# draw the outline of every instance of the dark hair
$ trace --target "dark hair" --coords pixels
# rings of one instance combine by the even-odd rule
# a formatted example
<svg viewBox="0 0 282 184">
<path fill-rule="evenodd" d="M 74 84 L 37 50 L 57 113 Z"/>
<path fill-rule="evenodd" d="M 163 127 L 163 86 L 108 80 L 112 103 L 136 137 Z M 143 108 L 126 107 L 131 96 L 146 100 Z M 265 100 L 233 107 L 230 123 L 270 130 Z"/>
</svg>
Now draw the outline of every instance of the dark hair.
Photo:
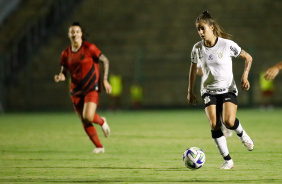
<svg viewBox="0 0 282 184">
<path fill-rule="evenodd" d="M 83 41 L 87 39 L 85 38 L 89 36 L 85 31 L 85 28 L 82 26 L 81 25 L 79 22 L 73 22 L 70 27 L 73 26 L 79 26 L 81 28 L 82 34 L 82 39 Z"/>
<path fill-rule="evenodd" d="M 229 39 L 233 36 L 232 35 L 225 32 L 224 31 L 224 30 L 212 17 L 209 13 L 208 11 L 204 11 L 196 18 L 196 22 L 194 23 L 198 23 L 202 21 L 206 23 L 210 26 L 212 25 L 214 26 L 214 30 L 213 31 L 214 35 L 216 35 L 216 36 L 224 38 Z"/>
</svg>

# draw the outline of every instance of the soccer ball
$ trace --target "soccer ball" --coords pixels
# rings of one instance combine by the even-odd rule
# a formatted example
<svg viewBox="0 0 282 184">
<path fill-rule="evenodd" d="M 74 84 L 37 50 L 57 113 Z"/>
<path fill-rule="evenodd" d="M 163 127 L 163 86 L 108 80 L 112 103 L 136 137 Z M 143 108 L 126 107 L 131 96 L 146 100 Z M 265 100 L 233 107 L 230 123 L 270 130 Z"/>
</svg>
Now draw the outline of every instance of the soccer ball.
<svg viewBox="0 0 282 184">
<path fill-rule="evenodd" d="M 196 147 L 191 147 L 187 149 L 186 149 L 184 153 L 183 154 L 183 160 L 186 167 L 192 170 L 198 169 L 202 167 L 204 165 L 205 161 L 205 155 L 203 151 L 200 148 Z"/>
</svg>

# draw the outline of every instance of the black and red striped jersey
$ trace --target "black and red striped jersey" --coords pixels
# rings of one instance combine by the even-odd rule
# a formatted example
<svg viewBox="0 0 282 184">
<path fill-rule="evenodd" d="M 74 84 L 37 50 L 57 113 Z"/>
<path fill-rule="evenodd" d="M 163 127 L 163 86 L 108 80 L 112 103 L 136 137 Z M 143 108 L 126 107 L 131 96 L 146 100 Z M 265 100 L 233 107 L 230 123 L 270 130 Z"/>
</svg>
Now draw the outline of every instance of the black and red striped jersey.
<svg viewBox="0 0 282 184">
<path fill-rule="evenodd" d="M 86 95 L 90 91 L 99 90 L 99 84 L 98 86 L 99 78 L 99 59 L 101 52 L 95 45 L 90 43 L 86 41 L 83 41 L 81 48 L 76 52 L 71 51 L 71 47 L 69 46 L 62 52 L 61 56 L 61 60 L 60 64 L 69 70 L 71 77 L 70 94 L 73 96 L 77 96 Z"/>
</svg>

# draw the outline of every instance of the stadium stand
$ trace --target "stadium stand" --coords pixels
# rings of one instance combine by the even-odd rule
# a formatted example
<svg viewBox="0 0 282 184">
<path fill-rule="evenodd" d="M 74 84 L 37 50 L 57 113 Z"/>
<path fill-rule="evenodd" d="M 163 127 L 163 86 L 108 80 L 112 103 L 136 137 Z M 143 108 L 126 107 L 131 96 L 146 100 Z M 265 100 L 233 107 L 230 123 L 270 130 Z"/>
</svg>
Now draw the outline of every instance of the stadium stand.
<svg viewBox="0 0 282 184">
<path fill-rule="evenodd" d="M 0 25 L 2 25 L 2 24 L 5 20 L 17 7 L 22 1 L 23 0 L 12 0 L 14 1 L 8 0 L 0 0 Z"/>
<path fill-rule="evenodd" d="M 64 17 L 65 21 L 58 25 L 58 29 L 51 32 L 52 37 L 30 57 L 27 66 L 17 74 L 17 82 L 13 83 L 8 87 L 5 106 L 9 109 L 14 110 L 22 109 L 27 110 L 71 110 L 71 105 L 68 93 L 68 84 L 57 84 L 53 82 L 53 76 L 59 72 L 59 65 L 60 53 L 69 43 L 67 36 L 67 28 L 74 21 L 80 21 L 89 34 L 88 40 L 96 44 L 110 60 L 110 71 L 117 71 L 122 75 L 123 81 L 122 107 L 127 108 L 131 107 L 130 94 L 130 86 L 136 82 L 140 83 L 144 90 L 143 107 L 187 107 L 186 95 L 187 95 L 188 76 L 190 61 L 190 54 L 193 44 L 200 40 L 194 25 L 195 19 L 202 11 L 207 9 L 227 32 L 234 35 L 233 39 L 244 49 L 250 53 L 254 59 L 253 67 L 250 76 L 252 90 L 247 93 L 240 91 L 239 102 L 242 106 L 251 106 L 259 103 L 259 84 L 257 75 L 261 71 L 262 67 L 281 60 L 281 54 L 277 54 L 282 48 L 276 34 L 282 30 L 279 13 L 282 9 L 282 1 L 254 0 L 247 1 L 241 0 L 233 1 L 231 7 L 228 1 L 217 0 L 208 4 L 203 0 L 188 1 L 184 0 L 173 1 L 169 0 L 144 1 L 134 0 L 110 1 L 84 0 L 74 11 L 71 15 Z M 234 66 L 234 73 L 239 88 L 240 79 L 244 66 L 244 62 L 235 59 Z M 110 98 L 102 93 L 100 108 L 107 108 Z M 281 97 L 277 95 L 277 101 L 282 101 Z M 199 79 L 196 85 L 200 83 Z M 24 97 L 19 100 L 20 96 Z"/>
</svg>

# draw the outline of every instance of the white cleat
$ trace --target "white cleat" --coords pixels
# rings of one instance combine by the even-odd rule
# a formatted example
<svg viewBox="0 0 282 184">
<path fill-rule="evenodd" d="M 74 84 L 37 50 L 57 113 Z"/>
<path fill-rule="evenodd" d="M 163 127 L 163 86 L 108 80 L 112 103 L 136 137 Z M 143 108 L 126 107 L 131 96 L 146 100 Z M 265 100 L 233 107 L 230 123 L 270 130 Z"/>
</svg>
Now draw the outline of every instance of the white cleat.
<svg viewBox="0 0 282 184">
<path fill-rule="evenodd" d="M 102 117 L 100 117 L 104 120 L 104 124 L 102 126 L 102 130 L 103 132 L 105 137 L 109 137 L 110 135 L 110 128 L 108 124 L 107 123 L 106 118 Z"/>
<path fill-rule="evenodd" d="M 242 138 L 241 136 L 240 138 L 245 147 L 250 151 L 252 151 L 254 148 L 254 144 L 253 140 L 249 137 L 245 131 L 243 130 Z"/>
<path fill-rule="evenodd" d="M 234 164 L 232 159 L 230 160 L 225 160 L 223 164 L 221 165 L 220 169 L 230 169 L 234 168 Z"/>
<path fill-rule="evenodd" d="M 105 151 L 105 149 L 103 148 L 95 148 L 93 151 L 93 153 L 97 154 L 102 153 L 106 152 Z"/>
</svg>

